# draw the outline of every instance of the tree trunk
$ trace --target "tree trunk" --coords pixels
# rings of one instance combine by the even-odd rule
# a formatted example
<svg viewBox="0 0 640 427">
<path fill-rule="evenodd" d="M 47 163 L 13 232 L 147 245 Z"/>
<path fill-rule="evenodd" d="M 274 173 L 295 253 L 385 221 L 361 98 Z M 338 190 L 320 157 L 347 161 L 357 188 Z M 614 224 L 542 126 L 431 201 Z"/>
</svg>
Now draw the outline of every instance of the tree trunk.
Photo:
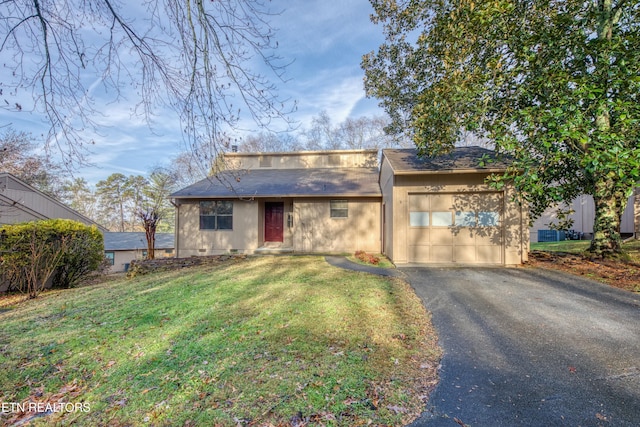
<svg viewBox="0 0 640 427">
<path fill-rule="evenodd" d="M 601 180 L 596 184 L 594 197 L 595 207 L 594 236 L 589 251 L 594 255 L 598 257 L 613 257 L 618 255 L 622 252 L 620 230 L 620 220 L 626 206 L 627 199 L 624 196 L 624 192 L 619 189 L 617 189 L 613 181 Z"/>
<path fill-rule="evenodd" d="M 147 241 L 148 248 L 147 253 L 147 259 L 151 260 L 155 259 L 155 235 L 156 229 L 155 225 L 145 224 L 146 237 Z"/>
</svg>

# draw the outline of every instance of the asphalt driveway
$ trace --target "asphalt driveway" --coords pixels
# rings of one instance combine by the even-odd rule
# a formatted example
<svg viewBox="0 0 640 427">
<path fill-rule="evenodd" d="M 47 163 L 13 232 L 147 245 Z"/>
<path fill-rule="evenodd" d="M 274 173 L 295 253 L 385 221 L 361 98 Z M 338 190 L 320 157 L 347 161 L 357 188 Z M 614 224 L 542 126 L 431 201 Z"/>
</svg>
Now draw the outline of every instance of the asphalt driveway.
<svg viewBox="0 0 640 427">
<path fill-rule="evenodd" d="M 534 269 L 486 268 L 418 268 L 406 267 L 403 271 L 433 317 L 444 352 L 440 374 L 440 383 L 431 396 L 425 414 L 412 426 L 515 426 L 640 426 L 640 296 L 565 274 Z"/>
</svg>

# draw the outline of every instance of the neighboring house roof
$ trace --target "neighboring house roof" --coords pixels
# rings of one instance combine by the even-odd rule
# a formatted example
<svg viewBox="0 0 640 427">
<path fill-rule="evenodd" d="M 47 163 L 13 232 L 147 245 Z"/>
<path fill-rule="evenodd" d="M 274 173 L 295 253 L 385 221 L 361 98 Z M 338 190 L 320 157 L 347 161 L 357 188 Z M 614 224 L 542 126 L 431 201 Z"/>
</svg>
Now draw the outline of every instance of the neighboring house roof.
<svg viewBox="0 0 640 427">
<path fill-rule="evenodd" d="M 147 248 L 146 234 L 143 232 L 106 232 L 104 235 L 104 245 L 105 251 L 130 250 L 146 250 Z M 174 233 L 156 233 L 155 236 L 156 241 L 155 246 L 156 249 L 174 249 Z"/>
<path fill-rule="evenodd" d="M 90 225 L 94 225 L 103 233 L 108 230 L 94 221 L 46 194 L 38 190 L 11 174 L 6 172 L 0 172 L 0 223 L 12 223 L 26 221 L 50 219 L 69 219 L 81 222 Z"/>
<path fill-rule="evenodd" d="M 476 146 L 470 147 L 460 147 L 456 148 L 449 154 L 433 157 L 419 157 L 416 149 L 384 149 L 382 152 L 383 162 L 385 158 L 393 170 L 395 174 L 419 174 L 454 173 L 474 173 L 503 172 L 509 165 L 505 162 L 498 159 L 494 151 Z M 484 166 L 480 166 L 481 161 L 484 161 Z"/>
<path fill-rule="evenodd" d="M 378 182 L 378 168 L 319 168 L 317 169 L 263 169 L 224 171 L 213 177 L 198 182 L 171 195 L 174 198 L 204 198 L 217 197 L 221 198 L 254 197 L 300 197 L 305 196 L 328 197 L 381 197 L 381 192 Z"/>
</svg>

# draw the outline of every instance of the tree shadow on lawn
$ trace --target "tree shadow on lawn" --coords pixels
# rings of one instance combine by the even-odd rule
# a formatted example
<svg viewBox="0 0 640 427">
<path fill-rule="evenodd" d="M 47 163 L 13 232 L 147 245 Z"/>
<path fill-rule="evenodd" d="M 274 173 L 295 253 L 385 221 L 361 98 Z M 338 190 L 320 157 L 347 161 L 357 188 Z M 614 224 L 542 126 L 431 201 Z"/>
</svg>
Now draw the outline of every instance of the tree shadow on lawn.
<svg viewBox="0 0 640 427">
<path fill-rule="evenodd" d="M 77 380 L 86 391 L 81 398 L 91 404 L 91 413 L 79 415 L 77 422 L 85 425 L 110 422 L 131 423 L 192 423 L 287 422 L 296 417 L 351 424 L 359 419 L 377 419 L 385 423 L 400 424 L 419 414 L 426 395 L 435 383 L 438 351 L 422 352 L 425 344 L 434 344 L 436 339 L 423 336 L 427 321 L 396 302 L 399 285 L 379 279 L 357 277 L 360 273 L 347 273 L 328 267 L 320 257 L 296 257 L 289 260 L 264 258 L 234 265 L 201 270 L 194 276 L 180 272 L 130 281 L 128 293 L 118 298 L 116 292 L 103 291 L 115 297 L 96 310 L 94 321 L 83 317 L 75 320 L 76 336 L 67 340 L 83 340 L 79 331 L 86 331 L 86 352 L 62 357 L 62 369 L 56 374 L 62 384 Z M 423 395 L 422 399 L 406 394 L 417 390 Z M 113 318 L 108 311 L 124 313 L 123 317 Z M 95 290 L 91 298 L 104 298 L 104 294 Z"/>
</svg>

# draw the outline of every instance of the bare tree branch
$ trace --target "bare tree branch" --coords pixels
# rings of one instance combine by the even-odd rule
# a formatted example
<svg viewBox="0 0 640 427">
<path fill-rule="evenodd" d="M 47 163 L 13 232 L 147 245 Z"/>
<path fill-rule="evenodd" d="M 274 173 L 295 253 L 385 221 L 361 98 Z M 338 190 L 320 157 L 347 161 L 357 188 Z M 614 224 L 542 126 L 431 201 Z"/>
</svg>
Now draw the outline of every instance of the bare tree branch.
<svg viewBox="0 0 640 427">
<path fill-rule="evenodd" d="M 4 109 L 21 110 L 20 98 L 33 103 L 25 108 L 44 113 L 50 125 L 46 145 L 58 147 L 67 166 L 88 162 L 92 141 L 86 139 L 86 130 L 98 131 L 103 104 L 135 99 L 137 103 L 130 113 L 142 115 L 151 128 L 152 119 L 164 108 L 171 108 L 180 119 L 185 144 L 195 156 L 207 165 L 211 165 L 234 132 L 251 127 L 268 128 L 276 120 L 288 123 L 288 114 L 296 105 L 278 97 L 272 80 L 283 81 L 285 64 L 274 53 L 276 49 L 275 34 L 268 21 L 273 14 L 265 1 L 239 0 L 217 0 L 213 2 L 198 0 L 148 0 L 141 5 L 111 0 L 88 1 L 84 0 L 9 0 L 0 2 L 0 31 L 4 36 L 0 45 L 0 54 L 10 75 L 0 76 L 0 88 L 7 88 L 5 95 L 19 100 L 14 103 L 5 98 Z M 26 97 L 24 91 L 31 91 L 31 97 Z"/>
</svg>

